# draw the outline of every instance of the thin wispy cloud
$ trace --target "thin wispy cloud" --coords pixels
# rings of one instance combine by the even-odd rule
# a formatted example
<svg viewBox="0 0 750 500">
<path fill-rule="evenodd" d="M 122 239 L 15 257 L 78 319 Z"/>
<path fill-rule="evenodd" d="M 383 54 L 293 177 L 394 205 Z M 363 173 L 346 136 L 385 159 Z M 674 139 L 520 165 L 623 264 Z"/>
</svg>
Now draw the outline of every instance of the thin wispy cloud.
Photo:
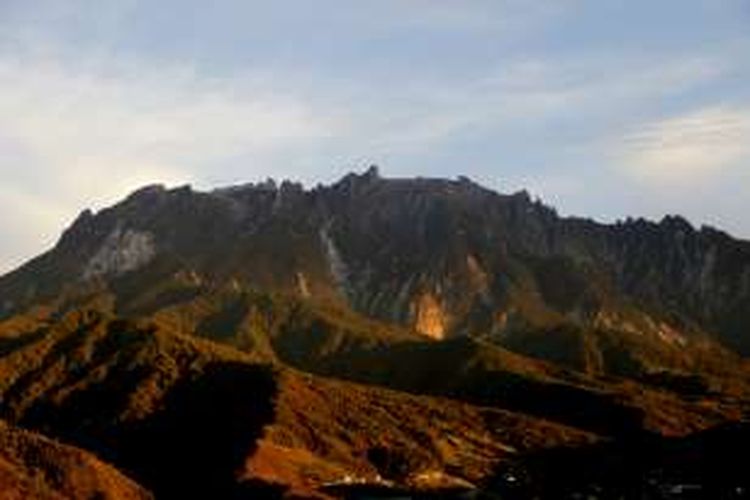
<svg viewBox="0 0 750 500">
<path fill-rule="evenodd" d="M 718 107 L 710 107 L 644 125 L 624 138 L 621 154 L 621 161 L 628 174 L 645 183 L 657 183 L 662 186 L 681 186 L 700 185 L 726 173 L 728 169 L 750 168 L 750 109 L 730 109 Z"/>
</svg>

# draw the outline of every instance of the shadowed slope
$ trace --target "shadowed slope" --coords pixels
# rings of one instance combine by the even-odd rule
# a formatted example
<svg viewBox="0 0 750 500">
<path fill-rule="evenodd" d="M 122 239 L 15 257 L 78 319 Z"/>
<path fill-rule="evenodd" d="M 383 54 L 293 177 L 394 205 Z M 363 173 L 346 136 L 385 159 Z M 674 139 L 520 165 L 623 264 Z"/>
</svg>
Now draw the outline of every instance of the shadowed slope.
<svg viewBox="0 0 750 500">
<path fill-rule="evenodd" d="M 0 496 L 6 500 L 23 500 L 30 499 L 61 500 L 65 499 L 86 500 L 146 500 L 152 498 L 151 494 L 123 475 L 111 466 L 102 462 L 88 452 L 60 443 L 37 434 L 19 429 L 0 421 Z"/>
<path fill-rule="evenodd" d="M 178 380 L 165 396 L 158 410 L 143 421 L 116 429 L 117 439 L 114 445 L 118 451 L 119 460 L 135 473 L 146 484 L 151 484 L 157 494 L 169 498 L 234 498 L 249 492 L 269 494 L 280 489 L 264 488 L 241 483 L 237 479 L 243 468 L 246 457 L 254 453 L 264 426 L 274 419 L 273 399 L 277 390 L 275 377 L 269 368 L 236 362 L 212 362 L 204 366 L 200 373 Z"/>
<path fill-rule="evenodd" d="M 609 436 L 626 436 L 648 432 L 670 435 L 681 435 L 740 417 L 744 400 L 720 394 L 703 394 L 687 397 L 668 389 L 641 384 L 624 379 L 592 377 L 512 353 L 489 343 L 469 338 L 457 338 L 436 343 L 406 342 L 380 348 L 336 353 L 303 367 L 308 370 L 360 382 L 385 386 L 412 393 L 446 396 L 485 406 L 496 407 L 538 416 Z"/>
<path fill-rule="evenodd" d="M 40 430 L 93 450 L 132 473 L 157 494 L 172 497 L 195 493 L 230 497 L 236 486 L 234 471 L 242 468 L 244 457 L 252 451 L 265 423 L 272 419 L 272 403 L 275 391 L 274 375 L 271 368 L 243 363 L 244 356 L 229 349 L 177 336 L 173 337 L 137 323 L 110 319 L 95 312 L 69 314 L 46 332 L 36 333 L 27 344 L 19 343 L 0 360 L 2 374 L 2 413 L 9 419 L 22 425 Z"/>
</svg>

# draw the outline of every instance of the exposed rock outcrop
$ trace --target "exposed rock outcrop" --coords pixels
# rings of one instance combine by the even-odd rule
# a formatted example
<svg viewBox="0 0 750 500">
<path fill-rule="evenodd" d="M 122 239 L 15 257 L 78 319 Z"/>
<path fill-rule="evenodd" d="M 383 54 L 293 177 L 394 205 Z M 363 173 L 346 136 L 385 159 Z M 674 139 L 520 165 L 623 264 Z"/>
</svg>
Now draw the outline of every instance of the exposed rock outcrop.
<svg viewBox="0 0 750 500">
<path fill-rule="evenodd" d="M 84 211 L 54 249 L 0 280 L 3 314 L 9 315 L 45 298 L 51 300 L 82 278 L 127 279 L 131 286 L 148 287 L 182 269 L 199 274 L 204 284 L 234 282 L 241 288 L 309 295 L 311 300 L 335 301 L 367 316 L 412 327 L 434 338 L 467 334 L 487 336 L 572 325 L 583 330 L 602 327 L 599 312 L 614 313 L 606 328 L 628 330 L 644 315 L 670 333 L 655 336 L 668 343 L 704 332 L 741 354 L 750 354 L 750 244 L 709 228 L 696 229 L 680 217 L 667 217 L 659 223 L 637 219 L 607 225 L 580 218 L 564 218 L 524 192 L 504 196 L 464 179 L 383 179 L 375 167 L 362 174 L 349 174 L 335 184 L 306 190 L 299 184 L 266 182 L 201 193 L 186 187 L 168 190 L 158 185 L 138 191 L 119 204 L 95 214 Z M 425 290 L 440 291 L 426 297 Z"/>
</svg>

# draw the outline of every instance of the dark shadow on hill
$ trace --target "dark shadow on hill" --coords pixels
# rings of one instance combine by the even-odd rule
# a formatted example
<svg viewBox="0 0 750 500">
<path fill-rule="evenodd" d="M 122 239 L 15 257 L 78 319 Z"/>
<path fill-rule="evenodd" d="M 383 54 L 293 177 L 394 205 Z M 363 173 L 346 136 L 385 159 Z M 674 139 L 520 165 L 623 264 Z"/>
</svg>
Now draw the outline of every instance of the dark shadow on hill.
<svg viewBox="0 0 750 500">
<path fill-rule="evenodd" d="M 166 290 L 160 293 L 145 303 L 136 307 L 130 308 L 119 307 L 118 312 L 134 317 L 139 317 L 148 316 L 162 310 L 170 307 L 188 302 L 200 296 L 201 290 L 198 288 L 182 287 L 184 288 L 175 288 Z"/>
<path fill-rule="evenodd" d="M 473 373 L 466 377 L 462 386 L 450 395 L 478 404 L 492 406 L 529 414 L 605 435 L 618 436 L 638 436 L 645 433 L 643 429 L 644 411 L 638 408 L 628 407 L 618 402 L 614 396 L 605 393 L 556 382 L 546 382 L 532 379 L 513 373 L 493 371 Z"/>
<path fill-rule="evenodd" d="M 30 345 L 40 340 L 47 334 L 47 329 L 41 328 L 31 332 L 25 333 L 16 337 L 0 338 L 0 357 L 5 356 L 28 345 Z"/>
<path fill-rule="evenodd" d="M 258 494 L 264 498 L 273 498 L 283 493 L 278 488 L 254 482 L 240 483 L 237 479 L 247 457 L 252 454 L 264 428 L 274 417 L 273 404 L 277 389 L 272 369 L 265 366 L 231 362 L 209 364 L 200 376 L 182 381 L 168 393 L 162 410 L 136 428 L 128 429 L 121 437 L 120 461 L 143 484 L 154 492 L 158 498 L 250 498 Z"/>
<path fill-rule="evenodd" d="M 249 310 L 249 306 L 246 300 L 242 296 L 229 302 L 217 312 L 207 317 L 200 322 L 196 330 L 201 335 L 214 340 L 225 341 L 236 335 L 240 327 L 242 322 Z"/>
<path fill-rule="evenodd" d="M 476 404 L 525 413 L 596 432 L 601 434 L 614 436 L 637 435 L 643 432 L 643 410 L 622 404 L 612 394 L 558 381 L 538 379 L 531 375 L 524 375 L 499 368 L 486 368 L 472 361 L 479 358 L 485 348 L 470 338 L 454 338 L 437 343 L 421 342 L 406 342 L 391 346 L 356 349 L 331 355 L 314 364 L 296 364 L 299 368 L 323 375 L 369 384 L 380 385 L 412 393 L 448 397 Z M 281 358 L 289 363 L 289 358 Z"/>
<path fill-rule="evenodd" d="M 180 349 L 176 342 L 172 350 L 160 345 L 151 327 L 141 327 L 129 320 L 112 320 L 106 323 L 94 313 L 70 322 L 69 332 L 57 332 L 49 349 L 31 359 L 29 369 L 21 373 L 4 392 L 0 401 L 0 416 L 11 422 L 92 451 L 162 498 L 246 498 L 257 492 L 261 498 L 273 498 L 279 489 L 253 482 L 240 483 L 236 479 L 266 425 L 274 419 L 274 402 L 278 391 L 274 369 L 265 365 L 228 361 L 203 363 L 206 358 L 199 349 Z M 0 344 L 0 352 L 9 353 L 32 346 L 43 335 L 30 334 Z M 122 419 L 131 414 L 142 415 L 141 420 Z"/>
<path fill-rule="evenodd" d="M 583 498 L 654 499 L 733 499 L 750 498 L 750 480 L 744 455 L 750 444 L 750 424 L 742 423 L 722 426 L 682 438 L 661 438 L 653 436 L 645 438 L 611 442 L 576 448 L 562 448 L 543 451 L 502 465 L 484 486 L 481 498 L 501 498 L 510 500 Z"/>
<path fill-rule="evenodd" d="M 181 283 L 175 280 L 175 274 L 182 269 L 179 264 L 173 261 L 167 256 L 157 258 L 145 267 L 135 272 L 126 273 L 112 279 L 109 285 L 115 297 L 115 312 L 119 315 L 130 317 L 147 316 L 165 308 L 187 302 L 199 296 L 202 290 L 198 287 Z"/>
</svg>

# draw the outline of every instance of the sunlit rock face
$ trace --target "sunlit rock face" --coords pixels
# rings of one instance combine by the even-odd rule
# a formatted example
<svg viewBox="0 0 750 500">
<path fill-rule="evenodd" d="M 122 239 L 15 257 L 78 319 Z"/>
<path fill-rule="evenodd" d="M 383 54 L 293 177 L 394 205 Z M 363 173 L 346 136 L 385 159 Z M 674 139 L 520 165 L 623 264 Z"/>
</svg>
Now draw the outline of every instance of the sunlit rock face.
<svg viewBox="0 0 750 500">
<path fill-rule="evenodd" d="M 156 254 L 155 240 L 154 235 L 148 232 L 128 229 L 123 230 L 118 225 L 109 235 L 99 249 L 87 264 L 83 272 L 83 279 L 89 279 L 106 275 L 116 276 L 127 272 L 136 270 L 150 262 Z"/>
<path fill-rule="evenodd" d="M 429 293 L 424 293 L 417 297 L 413 305 L 414 328 L 417 332 L 425 336 L 438 340 L 443 339 L 446 332 L 446 319 L 445 314 L 439 302 L 433 294 Z"/>
</svg>

